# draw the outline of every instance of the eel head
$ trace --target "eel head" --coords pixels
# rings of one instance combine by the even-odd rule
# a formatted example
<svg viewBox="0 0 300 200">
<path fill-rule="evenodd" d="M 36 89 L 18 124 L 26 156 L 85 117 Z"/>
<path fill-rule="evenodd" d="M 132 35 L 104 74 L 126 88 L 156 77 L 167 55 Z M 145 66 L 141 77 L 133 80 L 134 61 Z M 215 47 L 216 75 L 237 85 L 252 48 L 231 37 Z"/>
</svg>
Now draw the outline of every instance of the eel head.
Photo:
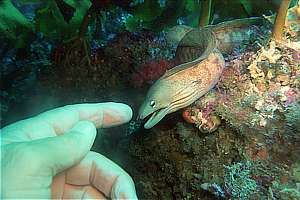
<svg viewBox="0 0 300 200">
<path fill-rule="evenodd" d="M 172 96 L 173 90 L 171 86 L 167 83 L 162 80 L 158 80 L 149 90 L 145 99 L 139 110 L 139 114 L 138 118 L 140 119 L 144 119 L 149 116 L 151 116 L 150 117 L 146 123 L 144 124 L 144 128 L 149 129 L 153 127 L 155 125 L 165 116 L 171 111 L 171 105 L 173 94 Z"/>
</svg>

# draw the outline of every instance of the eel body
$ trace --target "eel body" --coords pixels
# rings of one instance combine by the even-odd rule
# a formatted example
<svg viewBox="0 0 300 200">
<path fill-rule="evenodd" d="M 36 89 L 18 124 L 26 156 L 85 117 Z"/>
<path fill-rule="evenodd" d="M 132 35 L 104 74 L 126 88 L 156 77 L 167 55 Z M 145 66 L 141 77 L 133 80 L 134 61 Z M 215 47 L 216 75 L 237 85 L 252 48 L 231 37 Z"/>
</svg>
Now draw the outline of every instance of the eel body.
<svg viewBox="0 0 300 200">
<path fill-rule="evenodd" d="M 250 24 L 254 22 L 245 21 L 234 22 L 228 22 L 199 29 L 189 29 L 185 26 L 183 30 L 179 30 L 179 34 L 174 37 L 179 43 L 177 48 L 175 58 L 177 66 L 169 70 L 159 79 L 152 85 L 148 92 L 144 101 L 139 110 L 139 114 L 138 118 L 143 119 L 149 116 L 151 116 L 144 125 L 144 128 L 149 129 L 155 125 L 165 116 L 170 113 L 174 112 L 191 104 L 205 94 L 216 85 L 222 73 L 225 63 L 224 59 L 221 53 L 231 50 L 236 43 L 240 42 L 239 38 L 245 37 L 239 33 L 241 25 Z M 238 33 L 239 36 L 237 41 L 233 41 Z M 233 34 L 228 30 L 236 30 Z"/>
</svg>

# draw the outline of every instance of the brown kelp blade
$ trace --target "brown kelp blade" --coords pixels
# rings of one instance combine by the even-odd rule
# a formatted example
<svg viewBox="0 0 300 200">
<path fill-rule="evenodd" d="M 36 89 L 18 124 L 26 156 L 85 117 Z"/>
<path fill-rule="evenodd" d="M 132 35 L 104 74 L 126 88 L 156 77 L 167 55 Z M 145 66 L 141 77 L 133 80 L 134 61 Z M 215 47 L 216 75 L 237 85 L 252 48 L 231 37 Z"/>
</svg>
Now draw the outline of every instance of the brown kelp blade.
<svg viewBox="0 0 300 200">
<path fill-rule="evenodd" d="M 179 43 L 176 51 L 175 60 L 175 64 L 178 65 L 189 62 L 199 60 L 199 62 L 207 57 L 212 51 L 216 46 L 216 40 L 214 35 L 210 29 L 206 28 L 202 28 L 200 29 L 194 29 L 185 34 L 185 35 Z"/>
</svg>

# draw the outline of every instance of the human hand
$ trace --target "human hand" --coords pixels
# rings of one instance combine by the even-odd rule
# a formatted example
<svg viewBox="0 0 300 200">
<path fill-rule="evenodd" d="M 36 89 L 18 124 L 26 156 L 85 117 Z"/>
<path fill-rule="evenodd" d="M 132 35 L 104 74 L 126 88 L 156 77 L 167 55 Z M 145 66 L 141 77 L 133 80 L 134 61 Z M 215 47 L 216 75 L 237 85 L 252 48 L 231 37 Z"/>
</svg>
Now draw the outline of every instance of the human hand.
<svg viewBox="0 0 300 200">
<path fill-rule="evenodd" d="M 128 105 L 117 103 L 100 103 L 96 104 L 84 104 L 72 105 L 54 109 L 31 118 L 20 121 L 5 127 L 0 131 L 2 156 L 1 161 L 2 175 L 1 198 L 26 198 L 83 199 L 94 198 L 103 199 L 108 197 L 114 199 L 137 199 L 133 180 L 126 172 L 117 165 L 105 157 L 95 152 L 90 151 L 96 135 L 96 128 L 106 128 L 122 124 L 128 122 L 132 116 L 132 111 Z"/>
</svg>

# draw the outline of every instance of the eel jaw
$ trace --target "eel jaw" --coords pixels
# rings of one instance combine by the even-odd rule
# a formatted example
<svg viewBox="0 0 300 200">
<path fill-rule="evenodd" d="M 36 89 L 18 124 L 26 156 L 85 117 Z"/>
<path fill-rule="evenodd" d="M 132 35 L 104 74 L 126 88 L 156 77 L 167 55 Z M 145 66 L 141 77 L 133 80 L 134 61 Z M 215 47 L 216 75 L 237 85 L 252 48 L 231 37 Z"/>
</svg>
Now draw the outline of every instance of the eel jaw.
<svg viewBox="0 0 300 200">
<path fill-rule="evenodd" d="M 166 108 L 162 108 L 153 112 L 152 115 L 151 114 L 151 113 L 143 118 L 143 119 L 148 116 L 150 115 L 151 115 L 151 117 L 150 117 L 144 125 L 145 130 L 146 129 L 149 129 L 156 125 L 163 117 L 167 115 L 169 110 L 170 110 L 167 106 Z"/>
</svg>

